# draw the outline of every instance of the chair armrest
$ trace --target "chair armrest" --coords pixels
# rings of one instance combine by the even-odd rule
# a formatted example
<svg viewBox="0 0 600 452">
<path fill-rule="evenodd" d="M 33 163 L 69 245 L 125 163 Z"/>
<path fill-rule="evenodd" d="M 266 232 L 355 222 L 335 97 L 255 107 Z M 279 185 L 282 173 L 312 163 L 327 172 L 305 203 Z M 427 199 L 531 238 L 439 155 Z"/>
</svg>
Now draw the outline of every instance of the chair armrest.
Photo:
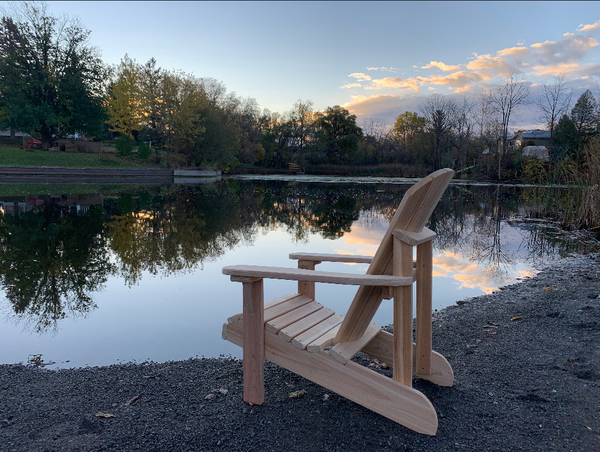
<svg viewBox="0 0 600 452">
<path fill-rule="evenodd" d="M 399 229 L 394 229 L 392 232 L 393 235 L 400 240 L 405 243 L 412 246 L 417 246 L 421 244 L 434 239 L 437 234 L 428 228 L 424 227 L 422 231 L 417 233 L 415 232 L 410 232 Z"/>
<path fill-rule="evenodd" d="M 348 273 L 328 272 L 301 269 L 263 266 L 250 266 L 243 265 L 239 266 L 227 266 L 222 269 L 223 274 L 235 277 L 278 279 L 350 285 L 358 285 L 392 287 L 407 286 L 412 285 L 413 281 L 413 277 L 382 275 L 360 275 Z"/>
<path fill-rule="evenodd" d="M 306 253 L 300 252 L 298 253 L 291 253 L 289 256 L 290 259 L 300 260 L 315 261 L 324 262 L 322 261 L 333 262 L 356 263 L 371 263 L 373 257 L 364 255 L 352 255 L 332 254 L 328 254 Z"/>
</svg>

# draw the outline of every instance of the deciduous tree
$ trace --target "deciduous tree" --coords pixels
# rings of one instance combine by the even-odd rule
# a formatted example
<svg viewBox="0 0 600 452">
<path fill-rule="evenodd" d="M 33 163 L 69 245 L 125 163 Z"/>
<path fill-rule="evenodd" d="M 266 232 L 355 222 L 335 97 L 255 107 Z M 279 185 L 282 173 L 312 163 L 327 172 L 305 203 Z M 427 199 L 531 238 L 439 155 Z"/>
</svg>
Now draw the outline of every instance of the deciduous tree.
<svg viewBox="0 0 600 452">
<path fill-rule="evenodd" d="M 88 43 L 90 32 L 77 20 L 64 17 L 59 18 L 48 13 L 46 5 L 25 3 L 11 16 L 5 15 L 0 21 L 0 108 L 3 124 L 31 133 L 41 139 L 43 149 L 48 149 L 53 138 L 78 132 L 91 135 L 100 133 L 104 119 L 101 105 L 106 72 L 99 55 L 99 51 Z"/>
<path fill-rule="evenodd" d="M 324 113 L 320 114 L 316 122 L 317 136 L 320 140 L 320 145 L 324 150 L 326 156 L 329 163 L 347 163 L 348 159 L 352 157 L 354 153 L 358 148 L 359 140 L 363 137 L 362 130 L 356 123 L 356 116 L 349 113 L 349 111 L 339 106 L 328 107 Z"/>
<path fill-rule="evenodd" d="M 110 84 L 108 96 L 106 105 L 108 117 L 107 123 L 109 124 L 111 131 L 123 134 L 129 137 L 133 137 L 141 130 L 142 126 L 144 107 L 140 82 L 140 66 L 126 54 L 116 69 L 116 79 Z"/>
</svg>

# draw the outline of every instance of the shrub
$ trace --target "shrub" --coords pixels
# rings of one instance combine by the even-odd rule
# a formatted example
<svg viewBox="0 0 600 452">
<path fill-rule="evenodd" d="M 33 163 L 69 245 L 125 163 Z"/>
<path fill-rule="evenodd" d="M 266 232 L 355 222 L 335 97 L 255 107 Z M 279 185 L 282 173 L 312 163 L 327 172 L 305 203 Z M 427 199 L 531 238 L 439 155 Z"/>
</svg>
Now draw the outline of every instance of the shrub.
<svg viewBox="0 0 600 452">
<path fill-rule="evenodd" d="M 151 148 L 145 143 L 143 143 L 139 145 L 138 150 L 138 156 L 143 159 L 147 159 L 151 154 Z"/>
<path fill-rule="evenodd" d="M 128 136 L 124 135 L 120 135 L 118 139 L 115 142 L 115 147 L 118 151 L 121 156 L 127 156 L 131 155 L 133 149 L 133 145 L 131 140 Z"/>
</svg>

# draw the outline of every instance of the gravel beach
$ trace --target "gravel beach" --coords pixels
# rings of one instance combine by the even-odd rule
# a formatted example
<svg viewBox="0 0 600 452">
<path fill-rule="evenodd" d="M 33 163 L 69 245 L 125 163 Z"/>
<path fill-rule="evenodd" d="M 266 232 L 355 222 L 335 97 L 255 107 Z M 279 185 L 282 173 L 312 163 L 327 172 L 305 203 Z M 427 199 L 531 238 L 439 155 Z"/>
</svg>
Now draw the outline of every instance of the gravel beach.
<svg viewBox="0 0 600 452">
<path fill-rule="evenodd" d="M 455 371 L 455 385 L 447 389 L 417 379 L 413 385 L 430 399 L 439 416 L 438 434 L 433 437 L 418 434 L 270 363 L 265 364 L 266 401 L 263 406 L 250 406 L 242 401 L 242 361 L 225 357 L 218 359 L 193 359 L 175 362 L 131 364 L 59 370 L 19 365 L 0 365 L 0 451 L 361 451 L 600 451 L 600 254 L 568 257 L 532 277 L 489 295 L 462 300 L 434 315 L 434 349 L 445 355 Z M 387 375 L 392 371 L 362 354 L 355 359 Z"/>
</svg>

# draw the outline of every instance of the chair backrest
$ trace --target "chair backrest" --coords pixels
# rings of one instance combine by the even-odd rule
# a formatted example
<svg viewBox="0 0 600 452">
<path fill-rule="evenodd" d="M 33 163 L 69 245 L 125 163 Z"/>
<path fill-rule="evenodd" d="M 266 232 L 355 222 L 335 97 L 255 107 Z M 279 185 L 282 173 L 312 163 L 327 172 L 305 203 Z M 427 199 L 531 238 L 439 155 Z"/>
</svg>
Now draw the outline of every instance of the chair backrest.
<svg viewBox="0 0 600 452">
<path fill-rule="evenodd" d="M 432 173 L 411 187 L 404 196 L 392 220 L 368 269 L 366 274 L 392 274 L 393 242 L 393 229 L 400 229 L 410 232 L 421 232 L 438 203 L 454 174 L 453 170 L 446 168 Z M 371 321 L 383 298 L 381 288 L 370 286 L 360 286 L 347 313 L 334 342 L 350 342 L 360 338 Z"/>
</svg>

